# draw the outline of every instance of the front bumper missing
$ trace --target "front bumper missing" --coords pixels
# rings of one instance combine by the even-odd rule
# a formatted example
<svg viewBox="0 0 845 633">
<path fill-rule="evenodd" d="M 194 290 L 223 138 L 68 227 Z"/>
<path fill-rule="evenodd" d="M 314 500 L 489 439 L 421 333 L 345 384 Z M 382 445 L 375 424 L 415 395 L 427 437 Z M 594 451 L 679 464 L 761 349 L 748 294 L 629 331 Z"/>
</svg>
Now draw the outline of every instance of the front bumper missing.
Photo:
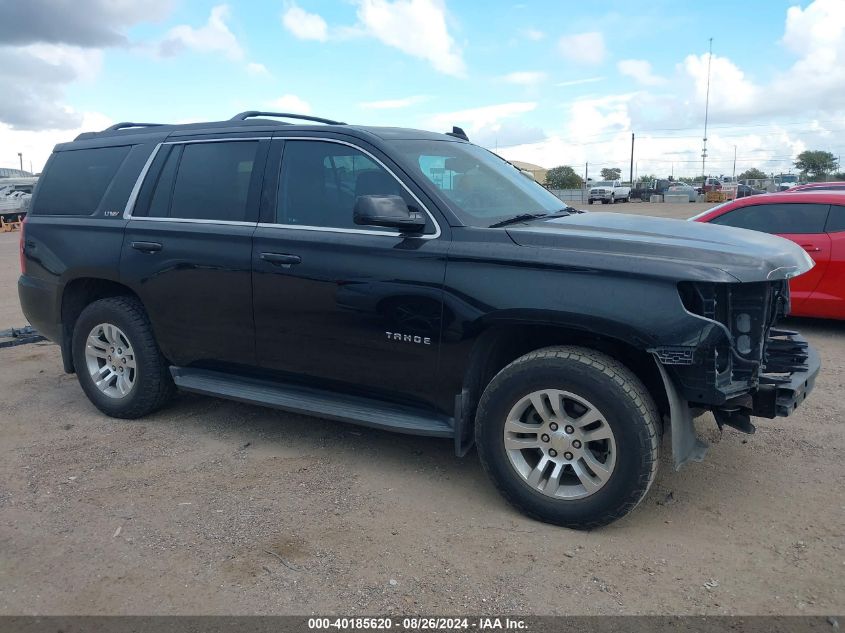
<svg viewBox="0 0 845 633">
<path fill-rule="evenodd" d="M 815 381 L 821 366 L 819 355 L 798 332 L 773 329 L 770 333 L 776 342 L 767 355 L 767 361 L 759 380 L 759 385 L 753 394 L 747 394 L 713 412 L 719 426 L 728 425 L 747 433 L 754 433 L 754 426 L 750 421 L 750 416 L 771 418 L 789 416 L 806 398 L 815 386 Z M 709 445 L 696 436 L 693 419 L 693 412 L 688 401 L 683 398 L 655 353 L 655 359 L 663 381 L 669 403 L 674 469 L 678 470 L 689 461 L 702 461 Z"/>
<path fill-rule="evenodd" d="M 760 385 L 753 398 L 753 405 L 752 415 L 769 418 L 789 416 L 805 399 L 815 386 L 815 381 L 821 367 L 819 355 L 802 336 L 795 332 L 783 330 L 772 330 L 771 335 L 778 337 L 770 339 L 767 362 L 760 377 Z"/>
</svg>

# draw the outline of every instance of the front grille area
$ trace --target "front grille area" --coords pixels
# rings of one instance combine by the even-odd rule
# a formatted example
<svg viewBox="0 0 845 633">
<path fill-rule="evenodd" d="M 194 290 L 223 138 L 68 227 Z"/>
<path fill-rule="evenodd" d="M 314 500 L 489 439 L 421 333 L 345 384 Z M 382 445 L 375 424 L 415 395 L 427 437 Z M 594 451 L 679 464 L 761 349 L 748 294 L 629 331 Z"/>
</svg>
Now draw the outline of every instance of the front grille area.
<svg viewBox="0 0 845 633">
<path fill-rule="evenodd" d="M 722 400 L 757 386 L 761 375 L 775 371 L 771 367 L 790 366 L 792 349 L 787 347 L 772 328 L 778 319 L 787 313 L 789 302 L 788 285 L 786 281 L 725 284 L 681 282 L 678 288 L 684 307 L 690 312 L 721 324 L 723 335 L 711 337 L 714 342 L 697 351 L 697 356 L 704 364 L 704 375 L 688 377 L 705 398 L 705 392 L 715 389 Z"/>
</svg>

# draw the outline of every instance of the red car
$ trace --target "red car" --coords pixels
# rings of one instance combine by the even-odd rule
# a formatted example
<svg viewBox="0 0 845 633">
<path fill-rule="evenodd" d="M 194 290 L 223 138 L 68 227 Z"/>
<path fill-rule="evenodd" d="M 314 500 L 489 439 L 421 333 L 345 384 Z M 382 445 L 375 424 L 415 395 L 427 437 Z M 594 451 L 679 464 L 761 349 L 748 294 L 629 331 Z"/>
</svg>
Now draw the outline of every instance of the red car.
<svg viewBox="0 0 845 633">
<path fill-rule="evenodd" d="M 809 272 L 790 280 L 792 315 L 836 319 L 845 319 L 845 191 L 793 191 L 765 194 L 732 200 L 689 219 L 696 221 L 754 230 L 778 235 L 791 240 L 803 247 L 816 263 Z"/>
<path fill-rule="evenodd" d="M 787 191 L 791 193 L 801 191 L 845 191 L 845 182 L 831 181 L 833 182 L 816 182 L 800 184 L 790 188 Z"/>
</svg>

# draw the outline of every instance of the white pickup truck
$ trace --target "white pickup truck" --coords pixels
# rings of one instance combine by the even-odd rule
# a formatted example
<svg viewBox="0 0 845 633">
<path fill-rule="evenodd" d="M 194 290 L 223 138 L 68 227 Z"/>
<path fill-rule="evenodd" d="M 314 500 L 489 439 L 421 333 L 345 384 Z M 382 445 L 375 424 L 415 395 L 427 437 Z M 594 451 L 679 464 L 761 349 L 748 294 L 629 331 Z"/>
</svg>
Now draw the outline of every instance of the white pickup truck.
<svg viewBox="0 0 845 633">
<path fill-rule="evenodd" d="M 604 204 L 608 203 L 612 204 L 618 201 L 628 202 L 630 198 L 631 187 L 623 186 L 619 179 L 614 181 L 602 181 L 592 184 L 589 190 L 587 202 L 591 204 L 595 201 L 599 200 Z"/>
</svg>

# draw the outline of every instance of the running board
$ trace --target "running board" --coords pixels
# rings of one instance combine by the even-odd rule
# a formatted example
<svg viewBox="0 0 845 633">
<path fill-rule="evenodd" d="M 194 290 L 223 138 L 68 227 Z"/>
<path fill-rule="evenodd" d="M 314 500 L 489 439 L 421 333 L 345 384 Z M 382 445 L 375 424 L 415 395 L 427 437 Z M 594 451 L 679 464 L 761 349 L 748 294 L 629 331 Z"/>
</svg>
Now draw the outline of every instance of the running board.
<svg viewBox="0 0 845 633">
<path fill-rule="evenodd" d="M 313 416 L 398 432 L 435 437 L 454 437 L 453 419 L 433 412 L 363 397 L 245 377 L 207 370 L 171 366 L 170 371 L 178 388 L 186 391 Z"/>
</svg>

